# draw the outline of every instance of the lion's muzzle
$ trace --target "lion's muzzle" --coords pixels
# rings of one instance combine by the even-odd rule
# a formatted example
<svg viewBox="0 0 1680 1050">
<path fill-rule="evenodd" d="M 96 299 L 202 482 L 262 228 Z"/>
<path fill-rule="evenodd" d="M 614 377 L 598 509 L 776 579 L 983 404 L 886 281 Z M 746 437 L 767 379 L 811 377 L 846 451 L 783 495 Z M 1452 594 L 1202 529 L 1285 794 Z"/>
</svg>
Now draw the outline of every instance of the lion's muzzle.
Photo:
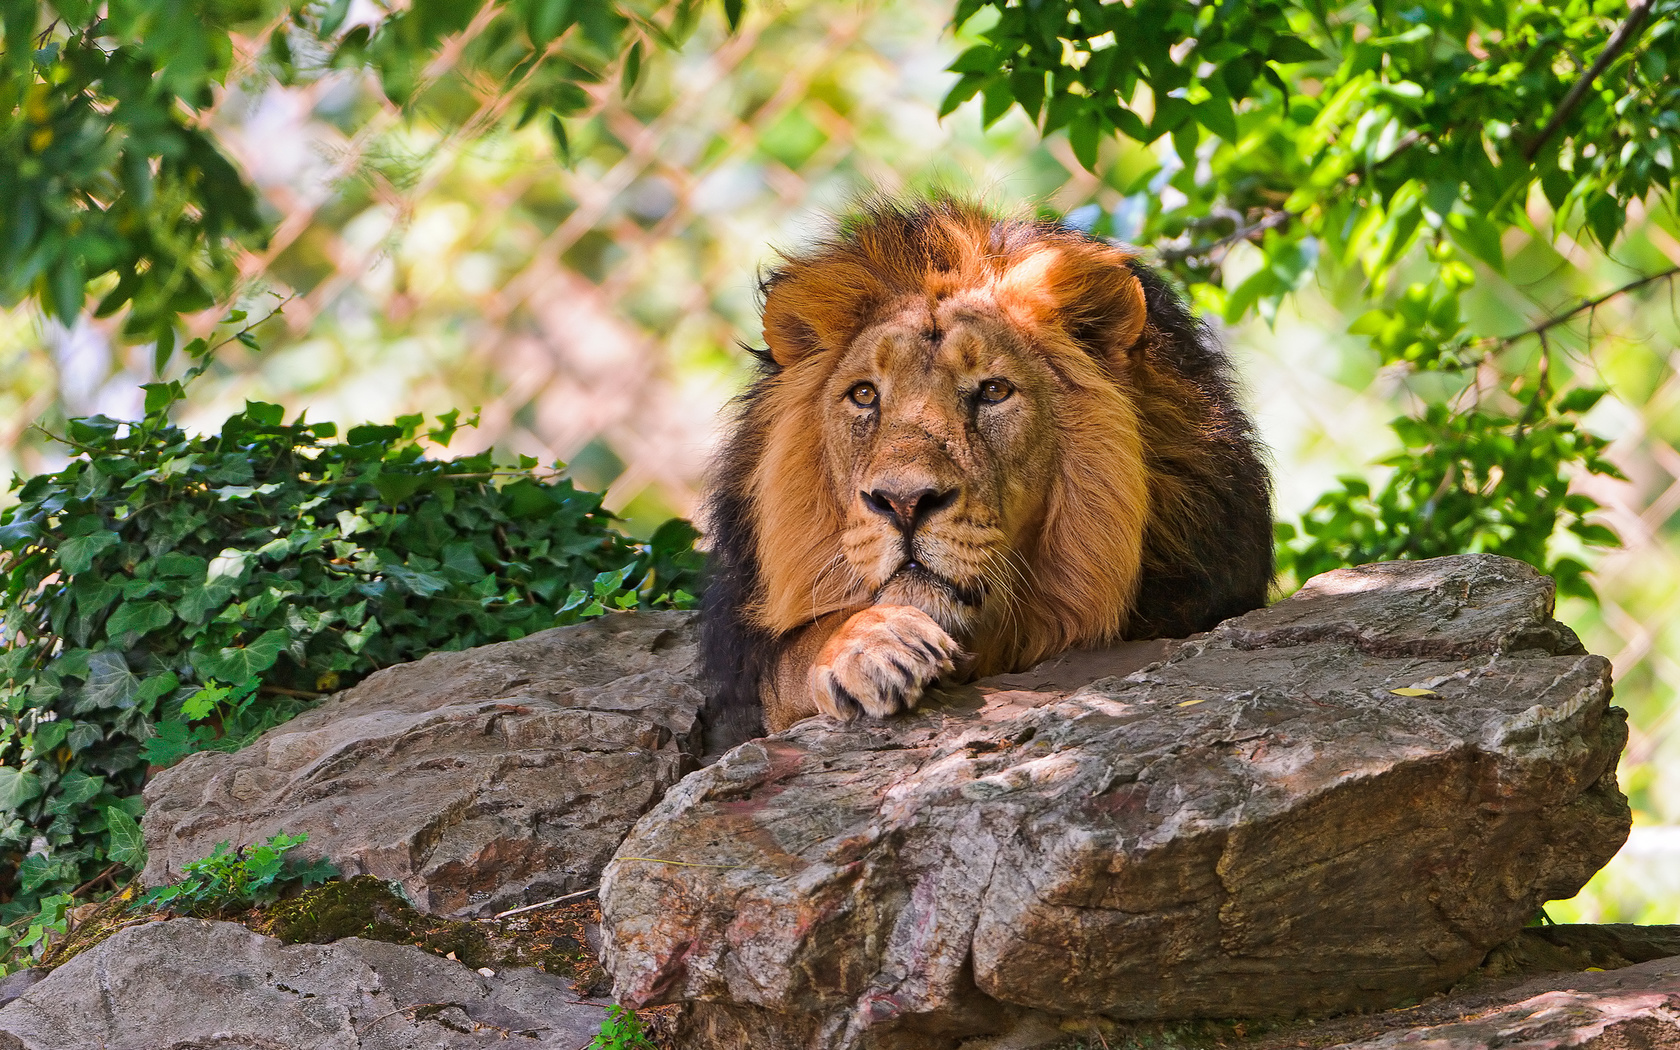
<svg viewBox="0 0 1680 1050">
<path fill-rule="evenodd" d="M 858 494 L 864 505 L 875 512 L 887 517 L 909 541 L 921 519 L 952 505 L 956 500 L 959 490 L 954 487 L 939 489 L 928 487 L 914 488 L 900 492 L 886 486 Z"/>
</svg>

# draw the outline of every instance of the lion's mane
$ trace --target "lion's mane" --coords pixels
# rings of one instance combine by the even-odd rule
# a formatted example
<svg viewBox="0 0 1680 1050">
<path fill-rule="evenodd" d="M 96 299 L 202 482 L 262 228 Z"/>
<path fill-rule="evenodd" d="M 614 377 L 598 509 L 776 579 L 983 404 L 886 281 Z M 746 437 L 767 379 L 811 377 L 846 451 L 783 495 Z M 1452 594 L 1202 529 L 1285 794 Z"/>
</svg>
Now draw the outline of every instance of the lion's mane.
<svg viewBox="0 0 1680 1050">
<path fill-rule="evenodd" d="M 1119 283 L 1094 268 L 1082 290 L 1082 314 L 1058 319 L 1073 336 L 1128 304 L 1104 302 L 1104 295 L 1134 300 L 1139 281 L 1145 321 L 1122 382 L 1136 410 L 1148 495 L 1136 594 L 1094 604 L 1087 595 L 1036 591 L 1027 600 L 1043 604 L 1028 617 L 1045 635 L 1020 650 L 1035 660 L 1066 647 L 1122 638 L 1181 637 L 1264 604 L 1274 571 L 1270 479 L 1252 423 L 1238 403 L 1230 361 L 1211 330 L 1192 315 L 1164 278 L 1113 247 L 1060 224 L 1000 218 L 975 205 L 941 197 L 917 202 L 869 201 L 841 223 L 830 237 L 803 252 L 786 254 L 760 280 L 766 330 L 783 340 L 809 340 L 826 354 L 836 332 L 857 332 L 893 297 L 922 293 L 933 280 L 945 289 L 991 282 L 1009 263 L 1052 245 L 1070 254 L 1121 259 Z M 757 729 L 759 689 L 798 630 L 765 625 L 768 579 L 788 577 L 788 564 L 767 573 L 763 553 L 792 561 L 808 592 L 824 564 L 808 554 L 816 536 L 840 521 L 841 498 L 805 472 L 766 472 L 766 462 L 822 462 L 821 448 L 780 449 L 773 442 L 821 442 L 816 403 L 807 422 L 785 397 L 770 397 L 786 367 L 770 349 L 755 349 L 757 377 L 734 403 L 733 425 L 713 467 L 701 519 L 710 549 L 710 581 L 704 598 L 701 653 L 711 687 L 713 728 L 738 738 Z M 1128 474 L 1099 431 L 1071 419 L 1056 431 L 1065 468 L 1056 484 L 1080 487 L 1095 463 Z M 1104 544 L 1082 542 L 1057 546 L 1054 578 L 1068 581 L 1115 580 Z M 777 307 L 777 289 L 800 291 L 802 317 L 818 316 L 822 333 Z M 1102 534 L 1103 522 L 1062 522 L 1056 526 L 1088 537 Z"/>
</svg>

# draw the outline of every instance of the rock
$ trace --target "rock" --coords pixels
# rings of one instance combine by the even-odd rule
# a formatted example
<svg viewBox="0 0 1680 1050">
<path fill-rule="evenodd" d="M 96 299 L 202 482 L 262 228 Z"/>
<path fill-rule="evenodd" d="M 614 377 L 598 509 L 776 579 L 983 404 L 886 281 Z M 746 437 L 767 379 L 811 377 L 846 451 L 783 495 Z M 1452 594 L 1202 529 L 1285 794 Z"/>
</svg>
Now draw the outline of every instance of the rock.
<svg viewBox="0 0 1680 1050">
<path fill-rule="evenodd" d="M 688 1047 L 941 1048 L 969 1037 L 1060 1026 L 1082 1016 L 1114 1019 L 1256 1017 L 1382 1008 L 1448 988 L 1519 931 L 1543 901 L 1572 896 L 1624 841 L 1630 820 L 1613 771 L 1626 734 L 1624 713 L 1610 707 L 1610 667 L 1552 619 L 1552 582 L 1515 560 L 1477 555 L 1340 570 L 1314 579 L 1291 598 L 1169 647 L 1162 662 L 1066 689 L 983 683 L 887 723 L 811 721 L 738 748 L 685 780 L 637 824 L 603 877 L 606 958 L 617 998 L 631 1005 L 687 1001 Z"/>
<path fill-rule="evenodd" d="M 1523 929 L 1513 940 L 1494 947 L 1477 972 L 1485 979 L 1558 971 L 1610 970 L 1655 960 L 1680 956 L 1680 926 L 1620 924 L 1561 924 Z"/>
<path fill-rule="evenodd" d="M 1606 973 L 1586 973 L 1532 982 L 1507 995 L 1512 1005 L 1486 1010 L 1457 1022 L 1393 1030 L 1376 1037 L 1339 1045 L 1335 1050 L 1486 1050 L 1490 1047 L 1519 1050 L 1680 1050 L 1680 958 L 1666 958 Z"/>
<path fill-rule="evenodd" d="M 695 615 L 665 612 L 610 616 L 468 651 L 441 653 L 379 672 L 235 753 L 202 752 L 157 775 L 145 789 L 146 886 L 177 881 L 186 862 L 207 856 L 220 841 L 249 844 L 281 832 L 310 834 L 299 855 L 328 857 L 347 875 L 366 873 L 401 884 L 420 910 L 451 916 L 477 916 L 591 887 L 630 825 L 697 763 L 703 695 L 691 681 L 695 656 Z"/>
<path fill-rule="evenodd" d="M 1215 1047 L 1225 1050 L 1299 1050 L 1302 1046 L 1341 1050 L 1539 1050 L 1582 1046 L 1600 1050 L 1680 1050 L 1680 1011 L 1675 1011 L 1680 958 L 1666 957 L 1612 972 L 1565 972 L 1507 981 L 1489 980 L 1484 965 L 1477 984 L 1397 1009 L 1287 1022 L 1204 1021 L 1107 1023 L 1078 1030 L 1082 1045 Z M 1606 931 L 1582 926 L 1548 928 L 1569 942 L 1600 943 Z M 1054 1050 L 1074 1050 L 1076 1043 L 1064 1031 L 1051 1037 Z M 1610 931 L 1618 942 L 1626 931 L 1636 943 L 1647 939 L 1634 928 Z M 1676 935 L 1675 927 L 1647 928 L 1666 940 Z M 963 1050 L 1003 1050 L 980 1042 Z"/>
<path fill-rule="evenodd" d="M 49 971 L 39 967 L 30 967 L 13 973 L 0 980 L 0 1007 L 4 1006 L 20 996 L 31 987 L 45 978 Z"/>
<path fill-rule="evenodd" d="M 326 945 L 285 945 L 233 923 L 181 919 L 129 928 L 62 966 L 0 1011 L 0 1050 L 160 1050 L 211 1046 L 233 1050 L 407 1050 L 515 1046 L 575 1050 L 589 1042 L 606 1015 L 603 1002 L 583 1002 L 560 980 L 531 969 L 505 970 L 490 978 L 413 947 L 350 938 Z"/>
</svg>

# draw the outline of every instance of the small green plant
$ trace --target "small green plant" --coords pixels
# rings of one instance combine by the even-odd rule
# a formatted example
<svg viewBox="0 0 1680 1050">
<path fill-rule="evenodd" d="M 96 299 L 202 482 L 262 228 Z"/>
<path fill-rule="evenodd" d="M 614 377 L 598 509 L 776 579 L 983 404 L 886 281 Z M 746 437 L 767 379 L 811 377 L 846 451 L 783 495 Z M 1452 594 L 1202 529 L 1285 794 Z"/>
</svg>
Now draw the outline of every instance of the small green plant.
<svg viewBox="0 0 1680 1050">
<path fill-rule="evenodd" d="M 598 1034 L 585 1050 L 654 1050 L 655 1045 L 648 1037 L 647 1031 L 638 1015 L 631 1009 L 614 1004 L 607 1007 L 607 1018 L 602 1022 Z"/>
<path fill-rule="evenodd" d="M 297 886 L 307 888 L 340 876 L 337 868 L 324 858 L 306 864 L 287 854 L 308 839 L 307 832 L 289 836 L 281 832 L 259 845 L 230 850 L 228 842 L 220 842 L 210 856 L 184 864 L 182 881 L 151 890 L 139 899 L 138 904 L 205 917 L 274 902 L 284 890 Z"/>
<path fill-rule="evenodd" d="M 28 923 L 26 931 L 11 948 L 12 954 L 27 952 L 30 959 L 38 958 L 45 949 L 52 934 L 64 934 L 68 932 L 68 911 L 74 904 L 74 898 L 68 894 L 59 894 L 42 898 L 39 903 L 39 910 Z M 19 967 L 12 966 L 3 968 L 8 972 Z"/>
<path fill-rule="evenodd" d="M 489 454 L 431 459 L 465 423 L 449 411 L 429 427 L 420 415 L 339 432 L 333 423 L 284 420 L 279 406 L 250 402 L 215 434 L 193 435 L 171 424 L 168 410 L 185 395 L 180 381 L 148 386 L 145 417 L 128 423 L 100 417 L 72 420 L 63 439 L 76 456 L 61 470 L 12 483 L 19 502 L 0 512 L 0 924 L 0 951 L 19 920 L 38 914 L 43 898 L 76 888 L 113 863 L 133 868 L 144 862 L 136 822 L 146 772 L 203 749 L 231 750 L 381 667 L 638 607 L 691 608 L 702 564 L 689 523 L 672 519 L 643 544 L 620 533 L 600 497 L 528 458 L 502 466 Z M 202 361 L 211 351 L 201 339 L 185 349 Z"/>
</svg>

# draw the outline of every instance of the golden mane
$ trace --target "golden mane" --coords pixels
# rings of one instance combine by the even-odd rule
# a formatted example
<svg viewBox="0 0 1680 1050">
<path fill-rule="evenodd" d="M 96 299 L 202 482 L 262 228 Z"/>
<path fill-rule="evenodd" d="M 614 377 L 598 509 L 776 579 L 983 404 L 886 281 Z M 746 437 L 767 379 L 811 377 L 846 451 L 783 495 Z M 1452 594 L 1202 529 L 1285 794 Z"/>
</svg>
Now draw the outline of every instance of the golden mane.
<svg viewBox="0 0 1680 1050">
<path fill-rule="evenodd" d="M 764 280 L 762 374 L 740 403 L 739 423 L 714 472 L 705 524 L 714 550 L 714 581 L 708 596 L 707 660 L 715 679 L 760 678 L 765 667 L 750 649 L 776 651 L 777 640 L 828 613 L 866 600 L 839 565 L 846 506 L 827 483 L 831 452 L 816 421 L 821 396 L 841 354 L 865 330 L 911 300 L 925 300 L 930 317 L 944 300 L 988 301 L 1042 356 L 1060 380 L 1054 441 L 1057 467 L 1038 527 L 1019 551 L 1021 584 L 979 645 L 980 673 L 1019 669 L 1069 647 L 1167 631 L 1184 633 L 1263 602 L 1271 574 L 1269 483 L 1247 420 L 1235 404 L 1223 353 L 1159 278 L 1137 263 L 1134 254 L 1056 224 L 999 219 L 974 205 L 943 198 L 910 205 L 873 203 L 813 250 L 785 254 Z"/>
</svg>

